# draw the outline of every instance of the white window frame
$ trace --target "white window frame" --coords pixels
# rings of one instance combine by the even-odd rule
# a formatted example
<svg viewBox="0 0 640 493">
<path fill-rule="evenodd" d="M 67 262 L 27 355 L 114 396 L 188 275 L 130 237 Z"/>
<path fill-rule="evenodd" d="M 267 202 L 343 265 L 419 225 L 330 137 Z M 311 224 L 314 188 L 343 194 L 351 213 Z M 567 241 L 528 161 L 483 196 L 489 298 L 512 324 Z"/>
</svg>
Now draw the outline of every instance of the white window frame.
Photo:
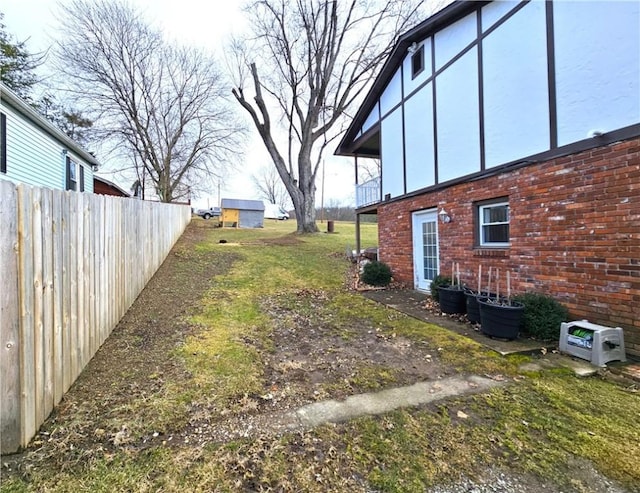
<svg viewBox="0 0 640 493">
<path fill-rule="evenodd" d="M 70 159 L 69 164 L 69 190 L 74 191 L 78 191 L 78 164 L 72 159 Z"/>
<path fill-rule="evenodd" d="M 502 201 L 498 202 L 488 203 L 478 206 L 478 231 L 479 245 L 482 247 L 509 247 L 511 242 L 491 242 L 485 241 L 484 234 L 484 226 L 497 225 L 503 225 L 505 224 L 509 226 L 509 238 L 510 236 L 510 209 L 508 201 Z M 507 210 L 507 220 L 505 221 L 486 223 L 484 221 L 484 210 L 502 206 L 506 206 Z"/>
</svg>

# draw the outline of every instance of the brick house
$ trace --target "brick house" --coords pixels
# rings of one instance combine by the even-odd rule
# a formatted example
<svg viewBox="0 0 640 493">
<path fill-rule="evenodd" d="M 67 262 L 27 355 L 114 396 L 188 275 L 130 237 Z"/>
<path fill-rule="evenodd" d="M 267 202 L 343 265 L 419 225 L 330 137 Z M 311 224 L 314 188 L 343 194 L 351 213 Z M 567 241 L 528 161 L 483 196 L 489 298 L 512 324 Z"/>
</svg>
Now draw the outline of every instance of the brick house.
<svg viewBox="0 0 640 493">
<path fill-rule="evenodd" d="M 640 2 L 597 1 L 589 2 L 519 2 L 455 2 L 401 36 L 337 148 L 336 154 L 355 157 L 357 232 L 362 214 L 377 214 L 379 226 L 379 257 L 391 267 L 395 278 L 426 291 L 436 274 L 450 272 L 453 261 L 459 263 L 463 282 L 476 285 L 478 265 L 510 271 L 515 292 L 535 291 L 551 295 L 567 306 L 574 317 L 624 328 L 627 352 L 640 356 L 640 44 L 638 36 Z M 380 177 L 358 184 L 363 158 L 380 159 Z"/>
</svg>

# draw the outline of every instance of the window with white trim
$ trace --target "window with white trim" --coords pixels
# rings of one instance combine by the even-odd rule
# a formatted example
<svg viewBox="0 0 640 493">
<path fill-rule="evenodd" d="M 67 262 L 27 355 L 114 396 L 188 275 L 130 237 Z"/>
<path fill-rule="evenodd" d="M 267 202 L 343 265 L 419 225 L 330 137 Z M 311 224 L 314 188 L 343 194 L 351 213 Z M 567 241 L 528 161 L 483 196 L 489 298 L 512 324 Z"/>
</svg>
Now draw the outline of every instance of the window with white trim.
<svg viewBox="0 0 640 493">
<path fill-rule="evenodd" d="M 509 203 L 506 201 L 486 203 L 478 205 L 478 232 L 479 246 L 484 247 L 509 247 L 509 224 L 510 214 Z"/>
<path fill-rule="evenodd" d="M 66 190 L 68 190 L 84 192 L 84 168 L 78 163 L 73 160 L 68 156 L 66 158 Z"/>
</svg>

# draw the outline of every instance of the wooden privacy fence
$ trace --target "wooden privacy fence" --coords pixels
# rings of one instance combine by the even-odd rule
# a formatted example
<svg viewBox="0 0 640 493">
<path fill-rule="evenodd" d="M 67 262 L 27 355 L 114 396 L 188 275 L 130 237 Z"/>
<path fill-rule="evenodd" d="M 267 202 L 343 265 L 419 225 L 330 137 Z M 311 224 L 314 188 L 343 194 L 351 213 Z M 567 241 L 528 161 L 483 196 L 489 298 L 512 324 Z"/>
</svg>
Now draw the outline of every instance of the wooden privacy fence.
<svg viewBox="0 0 640 493">
<path fill-rule="evenodd" d="M 2 453 L 10 453 L 26 445 L 98 349 L 156 271 L 190 220 L 189 206 L 146 202 L 132 199 L 28 187 L 0 180 L 0 368 L 1 372 L 0 437 Z"/>
</svg>

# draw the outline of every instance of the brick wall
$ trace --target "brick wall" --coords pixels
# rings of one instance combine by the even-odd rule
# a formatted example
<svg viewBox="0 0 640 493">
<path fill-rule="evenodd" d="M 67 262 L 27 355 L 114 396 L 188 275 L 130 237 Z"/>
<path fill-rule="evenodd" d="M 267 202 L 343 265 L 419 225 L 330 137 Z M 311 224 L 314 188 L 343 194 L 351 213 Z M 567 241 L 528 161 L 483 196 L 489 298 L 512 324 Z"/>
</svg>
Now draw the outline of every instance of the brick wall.
<svg viewBox="0 0 640 493">
<path fill-rule="evenodd" d="M 482 264 L 485 279 L 490 266 L 500 269 L 504 290 L 506 269 L 510 271 L 512 292 L 534 291 L 551 295 L 568 307 L 573 318 L 585 318 L 592 322 L 625 328 L 626 352 L 640 356 L 640 138 L 591 150 L 478 180 L 453 186 L 443 190 L 382 205 L 378 208 L 380 259 L 390 265 L 396 279 L 413 286 L 411 213 L 418 210 L 444 207 L 453 218 L 450 224 L 438 224 L 440 244 L 440 271 L 444 274 L 451 273 L 451 262 L 459 262 L 462 281 L 477 287 L 478 264 Z M 506 249 L 480 249 L 474 247 L 474 204 L 478 201 L 508 196 L 511 211 L 510 228 L 510 247 Z"/>
</svg>

